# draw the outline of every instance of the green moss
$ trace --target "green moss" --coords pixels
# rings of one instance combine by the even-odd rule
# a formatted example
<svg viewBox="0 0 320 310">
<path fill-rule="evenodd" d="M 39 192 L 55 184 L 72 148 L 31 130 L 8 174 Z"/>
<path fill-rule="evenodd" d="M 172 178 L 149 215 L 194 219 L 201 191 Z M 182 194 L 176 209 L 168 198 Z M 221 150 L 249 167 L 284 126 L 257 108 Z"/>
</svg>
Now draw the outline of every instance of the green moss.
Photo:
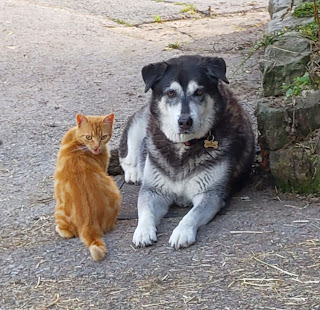
<svg viewBox="0 0 320 310">
<path fill-rule="evenodd" d="M 298 180 L 292 177 L 291 173 L 292 173 L 291 169 L 289 168 L 287 163 L 281 163 L 281 160 L 277 165 L 277 169 L 282 171 L 282 174 L 277 176 L 273 175 L 274 180 L 277 188 L 284 192 L 295 192 L 301 194 L 316 194 L 320 195 L 320 174 L 315 172 L 314 177 L 310 177 L 303 180 Z"/>
<path fill-rule="evenodd" d="M 292 192 L 302 194 L 313 194 L 320 195 L 320 178 L 310 182 L 302 182 L 304 183 L 298 182 L 300 183 L 295 182 L 293 183 L 289 181 L 288 182 L 284 182 L 280 180 L 275 179 L 275 183 L 278 189 L 279 189 L 284 192 Z"/>
<path fill-rule="evenodd" d="M 293 145 L 289 148 L 270 153 L 270 162 L 271 172 L 277 188 L 285 192 L 295 192 L 301 194 L 315 194 L 320 195 L 320 156 L 317 149 L 314 146 L 314 141 L 309 140 L 309 142 L 300 144 Z"/>
</svg>

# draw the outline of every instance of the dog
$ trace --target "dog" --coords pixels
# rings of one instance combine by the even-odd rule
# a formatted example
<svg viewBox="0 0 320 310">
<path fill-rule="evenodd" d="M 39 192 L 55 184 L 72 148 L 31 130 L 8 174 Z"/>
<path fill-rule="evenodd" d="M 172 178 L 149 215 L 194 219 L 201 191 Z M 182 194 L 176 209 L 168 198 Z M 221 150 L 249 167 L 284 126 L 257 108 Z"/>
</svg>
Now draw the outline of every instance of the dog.
<svg viewBox="0 0 320 310">
<path fill-rule="evenodd" d="M 152 88 L 152 96 L 149 104 L 143 107 L 128 119 L 120 140 L 119 157 L 121 166 L 124 171 L 126 182 L 141 183 L 138 199 L 138 224 L 133 236 L 133 243 L 138 247 L 150 246 L 157 241 L 157 225 L 167 212 L 170 205 L 193 206 L 173 231 L 169 240 L 170 246 L 176 249 L 187 247 L 195 242 L 198 229 L 212 220 L 217 213 L 231 197 L 234 189 L 240 187 L 249 176 L 255 155 L 255 141 L 251 123 L 248 116 L 227 87 L 222 83 L 229 83 L 226 77 L 226 64 L 223 58 L 215 57 L 204 57 L 197 55 L 187 55 L 147 65 L 142 70 L 142 76 L 145 83 L 145 92 Z"/>
</svg>

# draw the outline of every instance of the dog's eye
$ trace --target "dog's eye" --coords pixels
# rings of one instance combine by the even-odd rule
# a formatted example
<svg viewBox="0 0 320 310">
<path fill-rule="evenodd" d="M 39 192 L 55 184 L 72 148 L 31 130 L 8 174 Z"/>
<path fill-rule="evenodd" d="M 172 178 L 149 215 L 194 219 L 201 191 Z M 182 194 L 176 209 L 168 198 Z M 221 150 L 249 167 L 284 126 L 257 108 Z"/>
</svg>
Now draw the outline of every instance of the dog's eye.
<svg viewBox="0 0 320 310">
<path fill-rule="evenodd" d="M 170 98 L 174 98 L 176 96 L 176 92 L 174 90 L 170 90 L 167 92 L 167 96 Z"/>
<path fill-rule="evenodd" d="M 86 139 L 89 140 L 93 139 L 92 138 L 92 136 L 88 135 L 86 135 Z"/>
<path fill-rule="evenodd" d="M 199 88 L 195 91 L 194 95 L 197 96 L 202 96 L 203 94 L 203 89 Z"/>
</svg>

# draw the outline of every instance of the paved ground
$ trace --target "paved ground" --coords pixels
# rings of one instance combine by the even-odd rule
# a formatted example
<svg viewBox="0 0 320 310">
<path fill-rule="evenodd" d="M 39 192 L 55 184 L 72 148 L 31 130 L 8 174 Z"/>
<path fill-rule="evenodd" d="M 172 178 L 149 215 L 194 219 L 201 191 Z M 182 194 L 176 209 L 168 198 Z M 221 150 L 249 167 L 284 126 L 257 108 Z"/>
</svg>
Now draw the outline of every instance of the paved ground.
<svg viewBox="0 0 320 310">
<path fill-rule="evenodd" d="M 123 187 L 124 203 L 117 229 L 104 237 L 110 253 L 101 263 L 93 263 L 88 252 L 78 239 L 64 241 L 54 233 L 53 212 L 54 208 L 52 175 L 61 137 L 75 122 L 75 113 L 100 114 L 115 112 L 117 121 L 112 146 L 116 147 L 126 118 L 146 102 L 149 95 L 143 93 L 144 87 L 140 73 L 143 65 L 183 54 L 219 55 L 227 59 L 229 84 L 252 117 L 255 125 L 254 111 L 255 101 L 259 94 L 258 52 L 243 65 L 243 61 L 255 42 L 261 38 L 269 17 L 266 11 L 267 0 L 251 1 L 222 1 L 212 0 L 184 1 L 197 9 L 170 1 L 129 0 L 91 1 L 1 0 L 0 5 L 0 141 L 0 279 L 0 309 L 247 309 L 320 309 L 320 267 L 319 263 L 320 235 L 319 203 L 315 199 L 281 195 L 268 188 L 258 192 L 254 186 L 249 187 L 234 199 L 230 207 L 199 232 L 197 243 L 187 249 L 176 251 L 167 246 L 170 233 L 177 224 L 184 210 L 176 209 L 160 224 L 157 245 L 144 249 L 134 249 L 130 242 L 136 225 L 136 199 L 137 187 Z M 176 44 L 180 49 L 168 49 L 169 44 Z M 155 24 L 155 18 L 165 22 Z"/>
</svg>

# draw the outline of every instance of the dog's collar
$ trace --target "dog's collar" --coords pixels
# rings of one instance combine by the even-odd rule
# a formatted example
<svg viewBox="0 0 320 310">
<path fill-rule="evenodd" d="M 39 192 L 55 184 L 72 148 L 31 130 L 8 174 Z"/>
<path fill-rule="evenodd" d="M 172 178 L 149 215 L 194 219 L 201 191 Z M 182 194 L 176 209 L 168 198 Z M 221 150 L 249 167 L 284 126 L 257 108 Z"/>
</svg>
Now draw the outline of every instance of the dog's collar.
<svg viewBox="0 0 320 310">
<path fill-rule="evenodd" d="M 191 146 L 196 144 L 202 141 L 204 141 L 207 139 L 205 138 L 201 138 L 197 139 L 193 139 L 189 141 L 184 142 L 184 145 L 187 146 Z"/>
<path fill-rule="evenodd" d="M 197 139 L 193 139 L 189 141 L 184 142 L 185 146 L 189 146 L 188 147 L 196 144 L 203 141 L 205 149 L 206 148 L 212 148 L 217 149 L 218 147 L 218 141 L 216 141 L 214 136 L 211 131 L 206 135 L 208 136 L 201 138 Z"/>
</svg>

